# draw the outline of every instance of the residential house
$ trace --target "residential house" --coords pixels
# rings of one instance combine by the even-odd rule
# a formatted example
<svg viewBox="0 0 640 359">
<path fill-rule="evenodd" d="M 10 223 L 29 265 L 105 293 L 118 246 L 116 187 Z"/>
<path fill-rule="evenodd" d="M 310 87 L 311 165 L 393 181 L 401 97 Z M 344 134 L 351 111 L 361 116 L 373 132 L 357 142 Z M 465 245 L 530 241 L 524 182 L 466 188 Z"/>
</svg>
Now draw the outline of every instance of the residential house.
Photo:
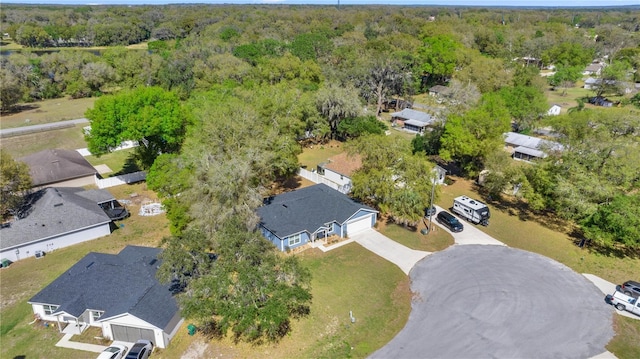
<svg viewBox="0 0 640 359">
<path fill-rule="evenodd" d="M 560 115 L 561 111 L 561 106 L 557 104 L 555 104 L 547 111 L 547 115 L 551 116 L 555 116 Z"/>
<path fill-rule="evenodd" d="M 28 195 L 24 205 L 15 216 L 12 222 L 4 223 L 0 230 L 0 258 L 5 258 L 13 262 L 27 257 L 40 256 L 47 252 L 111 234 L 112 219 L 103 208 L 116 208 L 120 207 L 110 193 L 105 190 L 85 190 L 81 188 L 60 187 L 58 188 L 45 188 Z M 114 214 L 122 214 L 118 210 Z"/>
<path fill-rule="evenodd" d="M 447 86 L 437 85 L 436 85 L 429 88 L 429 95 L 437 97 L 444 97 L 448 96 L 451 92 L 451 91 Z"/>
<path fill-rule="evenodd" d="M 602 63 L 596 62 L 587 66 L 583 72 L 583 75 L 588 76 L 592 75 L 599 76 L 600 76 L 603 68 L 604 68 L 604 64 Z"/>
<path fill-rule="evenodd" d="M 406 130 L 411 132 L 420 133 L 424 133 L 428 128 L 436 123 L 436 119 L 430 115 L 426 113 L 419 111 L 411 109 L 404 109 L 404 110 L 397 112 L 391 114 L 391 120 L 393 125 L 401 127 Z"/>
<path fill-rule="evenodd" d="M 318 240 L 325 240 L 332 235 L 342 238 L 373 227 L 376 221 L 377 211 L 365 205 L 358 203 L 347 196 L 323 184 L 317 184 L 312 186 L 285 193 L 266 199 L 264 205 L 256 210 L 261 220 L 259 226 L 263 235 L 281 251 L 293 249 Z"/>
<path fill-rule="evenodd" d="M 597 89 L 601 81 L 600 79 L 597 79 L 590 77 L 585 80 L 584 85 L 583 87 L 586 89 Z"/>
<path fill-rule="evenodd" d="M 517 160 L 532 161 L 547 157 L 547 151 L 558 151 L 562 150 L 562 145 L 556 142 L 546 140 L 513 132 L 504 133 L 505 141 L 505 149 L 511 153 L 513 158 Z"/>
<path fill-rule="evenodd" d="M 92 184 L 95 184 L 95 177 L 97 170 L 78 152 L 74 150 L 58 149 L 51 149 L 38 152 L 18 159 L 18 160 L 27 164 L 29 168 L 33 187 L 40 188 L 47 186 L 66 187 L 79 187 Z"/>
<path fill-rule="evenodd" d="M 29 300 L 34 313 L 39 319 L 56 323 L 59 331 L 63 333 L 79 334 L 89 327 L 97 327 L 102 329 L 102 337 L 125 342 L 134 342 L 140 339 L 147 339 L 160 348 L 166 348 L 183 321 L 179 312 L 179 308 L 169 285 L 160 283 L 156 277 L 156 273 L 160 264 L 159 255 L 162 249 L 136 246 L 127 246 L 117 254 L 96 253 L 92 251 Z"/>
<path fill-rule="evenodd" d="M 362 166 L 362 161 L 361 156 L 357 154 L 353 155 L 348 155 L 345 151 L 328 159 L 328 161 L 322 163 L 317 166 L 317 173 L 327 179 L 337 184 L 343 193 L 348 193 L 352 186 L 352 182 L 351 178 L 353 174 L 357 170 Z"/>
</svg>

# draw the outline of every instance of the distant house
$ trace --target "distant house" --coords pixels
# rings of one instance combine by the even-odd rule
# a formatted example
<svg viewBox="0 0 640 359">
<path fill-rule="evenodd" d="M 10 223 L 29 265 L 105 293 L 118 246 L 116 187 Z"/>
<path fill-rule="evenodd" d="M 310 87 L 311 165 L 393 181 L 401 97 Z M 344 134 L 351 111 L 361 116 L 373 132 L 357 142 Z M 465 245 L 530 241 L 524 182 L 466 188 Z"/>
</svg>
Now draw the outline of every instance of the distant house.
<svg viewBox="0 0 640 359">
<path fill-rule="evenodd" d="M 558 151 L 562 150 L 562 145 L 555 142 L 542 139 L 513 132 L 509 132 L 504 134 L 506 150 L 510 152 L 515 160 L 533 161 L 547 157 L 547 151 Z"/>
<path fill-rule="evenodd" d="M 127 246 L 118 255 L 91 252 L 28 301 L 32 307 L 34 314 L 43 320 L 55 322 L 60 332 L 71 334 L 81 334 L 88 326 L 102 328 L 102 337 L 125 342 L 134 342 L 140 339 L 147 339 L 160 348 L 166 348 L 183 321 L 180 315 L 178 305 L 168 285 L 161 284 L 155 276 L 160 263 L 158 256 L 162 250 L 158 248 Z"/>
<path fill-rule="evenodd" d="M 339 185 L 339 188 L 344 188 L 347 194 L 352 185 L 352 181 L 351 178 L 354 172 L 362 166 L 362 160 L 360 155 L 355 155 L 349 156 L 345 151 L 328 159 L 329 160 L 318 165 L 317 169 L 317 173 L 324 176 L 327 179 Z"/>
<path fill-rule="evenodd" d="M 561 106 L 557 104 L 555 104 L 547 111 L 547 115 L 551 116 L 555 116 L 560 115 L 561 111 Z"/>
<path fill-rule="evenodd" d="M 59 187 L 61 188 L 46 188 L 35 192 L 28 196 L 25 205 L 12 222 L 5 223 L 0 230 L 0 258 L 5 258 L 13 262 L 27 257 L 31 257 L 110 234 L 112 219 L 107 212 L 118 207 L 112 195 L 107 190 L 86 190 L 79 188 Z M 118 216 L 121 212 L 114 211 Z"/>
<path fill-rule="evenodd" d="M 318 184 L 312 186 L 289 192 L 267 199 L 262 207 L 258 208 L 257 212 L 261 220 L 260 229 L 264 237 L 275 245 L 281 251 L 293 249 L 318 240 L 325 240 L 330 236 L 337 236 L 343 238 L 353 234 L 373 227 L 376 221 L 377 211 L 365 205 L 356 202 L 347 196 L 323 184 Z"/>
<path fill-rule="evenodd" d="M 592 75 L 599 76 L 600 76 L 601 73 L 603 68 L 604 68 L 604 64 L 602 63 L 593 63 L 589 65 L 588 65 L 583 72 L 583 75 L 588 76 Z"/>
<path fill-rule="evenodd" d="M 18 159 L 18 160 L 27 164 L 29 168 L 32 180 L 33 187 L 38 188 L 46 186 L 69 187 L 79 187 L 95 183 L 95 175 L 97 171 L 81 154 L 74 150 L 58 149 L 51 149 L 38 152 Z"/>
<path fill-rule="evenodd" d="M 436 85 L 428 89 L 428 91 L 429 95 L 440 98 L 449 96 L 451 92 L 451 91 L 448 87 L 441 85 Z"/>
<path fill-rule="evenodd" d="M 587 89 L 596 89 L 599 85 L 601 81 L 600 79 L 597 79 L 590 77 L 586 79 L 584 83 L 584 88 Z"/>
<path fill-rule="evenodd" d="M 404 109 L 404 110 L 397 112 L 391 114 L 391 120 L 393 125 L 401 127 L 408 131 L 419 133 L 423 133 L 428 127 L 432 126 L 436 123 L 436 119 L 430 115 L 426 113 L 419 111 L 411 109 Z"/>
</svg>

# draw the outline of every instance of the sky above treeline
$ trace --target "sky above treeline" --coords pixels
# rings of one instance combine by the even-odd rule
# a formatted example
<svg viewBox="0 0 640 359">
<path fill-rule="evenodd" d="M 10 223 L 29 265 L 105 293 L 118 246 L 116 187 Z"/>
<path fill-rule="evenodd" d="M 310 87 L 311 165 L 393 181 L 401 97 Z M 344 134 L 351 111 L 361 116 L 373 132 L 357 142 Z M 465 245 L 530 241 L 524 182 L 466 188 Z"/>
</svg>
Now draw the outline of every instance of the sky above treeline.
<svg viewBox="0 0 640 359">
<path fill-rule="evenodd" d="M 365 5 L 369 4 L 386 5 L 414 5 L 435 6 L 439 5 L 493 6 L 534 7 L 600 7 L 640 5 L 640 0 L 514 0 L 392 0 L 206 0 L 192 1 L 158 0 L 55 0 L 51 1 L 43 0 L 1 0 L 0 3 L 44 4 L 85 5 L 155 5 L 178 4 L 298 4 L 333 5 L 340 3 L 342 5 Z"/>
</svg>

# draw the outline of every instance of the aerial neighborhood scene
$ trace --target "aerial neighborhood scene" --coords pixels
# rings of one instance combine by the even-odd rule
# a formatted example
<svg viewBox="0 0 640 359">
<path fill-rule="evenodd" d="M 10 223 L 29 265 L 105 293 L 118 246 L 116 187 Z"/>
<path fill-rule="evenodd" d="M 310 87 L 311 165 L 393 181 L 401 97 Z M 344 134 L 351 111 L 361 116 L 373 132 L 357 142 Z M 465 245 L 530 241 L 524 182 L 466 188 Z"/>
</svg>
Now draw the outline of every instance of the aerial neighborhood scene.
<svg viewBox="0 0 640 359">
<path fill-rule="evenodd" d="M 631 1 L 576 4 L 568 0 L 560 3 L 439 5 L 374 1 L 369 4 L 262 2 L 238 4 L 108 2 L 104 5 L 2 2 L 0 12 L 0 358 L 166 358 L 204 359 L 215 358 L 565 358 L 640 359 L 640 5 Z"/>
</svg>

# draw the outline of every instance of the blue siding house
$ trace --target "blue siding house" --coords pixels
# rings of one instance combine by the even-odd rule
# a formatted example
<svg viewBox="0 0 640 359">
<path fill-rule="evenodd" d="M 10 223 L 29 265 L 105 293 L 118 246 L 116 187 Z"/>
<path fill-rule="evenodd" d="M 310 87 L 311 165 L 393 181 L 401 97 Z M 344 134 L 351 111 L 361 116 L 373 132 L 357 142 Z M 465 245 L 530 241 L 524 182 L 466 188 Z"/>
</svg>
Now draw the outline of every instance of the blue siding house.
<svg viewBox="0 0 640 359">
<path fill-rule="evenodd" d="M 265 204 L 257 210 L 261 220 L 259 225 L 262 235 L 283 251 L 295 248 L 319 240 L 324 240 L 328 237 L 334 235 L 345 238 L 352 234 L 371 228 L 375 223 L 378 212 L 372 208 L 356 202 L 347 196 L 323 184 L 319 184 L 265 199 Z"/>
</svg>

